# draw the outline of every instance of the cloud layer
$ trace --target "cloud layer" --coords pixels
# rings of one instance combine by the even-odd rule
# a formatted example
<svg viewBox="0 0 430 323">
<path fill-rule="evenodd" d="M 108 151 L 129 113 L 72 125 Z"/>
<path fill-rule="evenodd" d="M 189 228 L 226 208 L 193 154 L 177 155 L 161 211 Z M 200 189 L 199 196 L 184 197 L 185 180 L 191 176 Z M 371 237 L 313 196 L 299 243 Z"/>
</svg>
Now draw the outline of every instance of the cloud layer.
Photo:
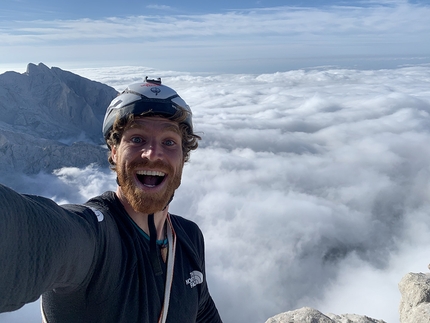
<svg viewBox="0 0 430 323">
<path fill-rule="evenodd" d="M 162 76 L 164 83 L 175 88 L 193 109 L 195 127 L 204 139 L 185 168 L 183 181 L 169 210 L 197 221 L 204 232 L 206 240 L 208 277 L 211 291 L 225 322 L 263 322 L 272 315 L 304 306 L 314 307 L 323 312 L 363 314 L 392 323 L 398 321 L 397 308 L 401 298 L 396 285 L 408 271 L 423 271 L 427 268 L 430 240 L 429 216 L 430 198 L 430 91 L 430 66 L 416 66 L 389 70 L 312 69 L 269 74 L 208 75 L 155 70 L 146 68 L 87 69 L 75 70 L 81 75 L 109 84 L 121 91 L 128 83 L 141 80 L 144 75 Z M 115 187 L 114 176 L 110 171 L 89 166 L 84 169 L 64 168 L 54 173 L 18 180 L 15 188 L 51 197 L 60 202 L 82 202 L 94 195 Z M 34 316 L 36 305 L 17 313 L 0 315 L 0 322 L 30 322 L 24 318 L 31 310 Z"/>
</svg>

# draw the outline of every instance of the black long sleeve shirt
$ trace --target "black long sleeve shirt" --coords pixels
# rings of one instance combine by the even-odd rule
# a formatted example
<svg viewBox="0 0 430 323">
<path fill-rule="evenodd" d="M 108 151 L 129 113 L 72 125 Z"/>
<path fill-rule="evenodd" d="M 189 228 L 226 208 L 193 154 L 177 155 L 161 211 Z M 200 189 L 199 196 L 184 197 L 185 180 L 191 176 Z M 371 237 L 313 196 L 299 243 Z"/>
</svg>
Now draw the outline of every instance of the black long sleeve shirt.
<svg viewBox="0 0 430 323">
<path fill-rule="evenodd" d="M 123 322 L 130 323 L 157 322 L 163 307 L 166 273 L 166 266 L 163 267 L 163 274 L 157 276 L 151 262 L 149 240 L 138 230 L 113 192 L 107 192 L 89 201 L 84 205 L 59 205 L 48 199 L 38 196 L 22 195 L 0 185 L 0 312 L 16 310 L 29 302 L 36 301 L 42 294 L 42 315 L 48 323 Z M 175 215 L 169 215 L 176 237 L 175 262 L 168 314 L 166 322 L 173 323 L 203 322 L 214 323 L 222 322 L 207 287 L 205 271 L 204 244 L 202 233 L 195 223 Z"/>
</svg>

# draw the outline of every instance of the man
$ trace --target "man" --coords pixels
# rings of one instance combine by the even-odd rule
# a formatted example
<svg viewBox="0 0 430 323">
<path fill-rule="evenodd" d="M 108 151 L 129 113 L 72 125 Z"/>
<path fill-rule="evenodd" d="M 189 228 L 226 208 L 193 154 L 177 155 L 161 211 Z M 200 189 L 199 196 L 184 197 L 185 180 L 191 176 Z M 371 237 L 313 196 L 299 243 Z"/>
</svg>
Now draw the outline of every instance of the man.
<svg viewBox="0 0 430 323">
<path fill-rule="evenodd" d="M 110 150 L 109 161 L 116 172 L 118 186 L 116 192 L 107 192 L 90 200 L 84 205 L 58 205 L 46 198 L 20 194 L 0 185 L 0 311 L 12 311 L 42 296 L 42 315 L 45 322 L 53 323 L 112 322 L 140 323 L 145 322 L 202 322 L 219 323 L 221 320 L 206 284 L 203 235 L 195 223 L 169 213 L 168 206 L 181 182 L 182 169 L 191 151 L 197 148 L 200 137 L 194 134 L 190 109 L 174 90 L 161 84 L 161 80 L 146 79 L 144 83 L 132 84 L 111 103 L 107 110 L 103 126 L 103 133 Z"/>
</svg>

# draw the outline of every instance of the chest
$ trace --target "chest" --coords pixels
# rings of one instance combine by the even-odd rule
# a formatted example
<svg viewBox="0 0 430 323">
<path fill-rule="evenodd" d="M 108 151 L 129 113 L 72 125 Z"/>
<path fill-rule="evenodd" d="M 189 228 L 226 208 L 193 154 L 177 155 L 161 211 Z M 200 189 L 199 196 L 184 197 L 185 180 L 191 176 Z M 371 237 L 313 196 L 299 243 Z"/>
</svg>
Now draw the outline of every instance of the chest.
<svg viewBox="0 0 430 323">
<path fill-rule="evenodd" d="M 156 322 L 166 302 L 166 281 L 171 287 L 168 299 L 169 307 L 167 322 L 195 322 L 199 307 L 204 279 L 204 268 L 198 253 L 189 243 L 184 243 L 180 238 L 176 238 L 176 245 L 174 257 L 167 257 L 167 262 L 174 261 L 172 281 L 167 280 L 167 264 L 163 260 L 161 250 L 158 256 L 162 265 L 163 274 L 157 275 L 153 267 L 148 240 L 141 237 L 135 236 L 131 239 L 123 239 L 120 250 L 116 250 L 115 254 L 106 254 L 104 264 L 111 264 L 107 266 L 101 265 L 100 273 L 93 282 L 96 288 L 92 288 L 93 293 L 89 297 L 91 304 L 98 300 L 105 300 L 103 307 L 116 308 L 117 322 L 125 319 L 120 317 L 121 313 L 128 313 L 127 322 L 146 322 Z"/>
</svg>

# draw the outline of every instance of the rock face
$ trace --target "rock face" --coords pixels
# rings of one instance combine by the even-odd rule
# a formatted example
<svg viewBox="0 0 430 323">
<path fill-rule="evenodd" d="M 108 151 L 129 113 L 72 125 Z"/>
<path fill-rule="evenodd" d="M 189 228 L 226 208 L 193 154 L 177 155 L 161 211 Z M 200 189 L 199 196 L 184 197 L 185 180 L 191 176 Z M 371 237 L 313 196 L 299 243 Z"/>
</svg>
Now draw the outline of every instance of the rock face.
<svg viewBox="0 0 430 323">
<path fill-rule="evenodd" d="M 314 309 L 307 307 L 279 314 L 267 320 L 266 323 L 293 323 L 297 322 L 310 323 L 331 323 L 333 322 L 330 318 L 318 311 Z"/>
<path fill-rule="evenodd" d="M 325 315 L 317 310 L 307 307 L 279 314 L 273 317 L 268 319 L 265 323 L 386 323 L 381 320 L 377 320 L 370 318 L 366 316 L 362 316 L 353 314 L 349 314 L 339 315 L 329 314 Z"/>
<path fill-rule="evenodd" d="M 430 323 L 430 274 L 418 273 L 409 273 L 403 277 L 399 284 L 399 289 L 402 296 L 399 309 L 400 315 L 400 323 Z"/>
<path fill-rule="evenodd" d="M 104 114 L 109 103 L 117 94 L 116 90 L 106 85 L 86 79 L 72 73 L 54 67 L 50 69 L 42 64 L 37 65 L 29 64 L 25 73 L 7 72 L 0 76 L 0 172 L 7 173 L 16 172 L 28 174 L 33 174 L 41 171 L 50 172 L 54 169 L 66 166 L 74 166 L 81 167 L 93 163 L 101 165 L 107 165 L 106 157 L 107 151 L 102 147 L 103 141 L 101 130 Z"/>
</svg>

